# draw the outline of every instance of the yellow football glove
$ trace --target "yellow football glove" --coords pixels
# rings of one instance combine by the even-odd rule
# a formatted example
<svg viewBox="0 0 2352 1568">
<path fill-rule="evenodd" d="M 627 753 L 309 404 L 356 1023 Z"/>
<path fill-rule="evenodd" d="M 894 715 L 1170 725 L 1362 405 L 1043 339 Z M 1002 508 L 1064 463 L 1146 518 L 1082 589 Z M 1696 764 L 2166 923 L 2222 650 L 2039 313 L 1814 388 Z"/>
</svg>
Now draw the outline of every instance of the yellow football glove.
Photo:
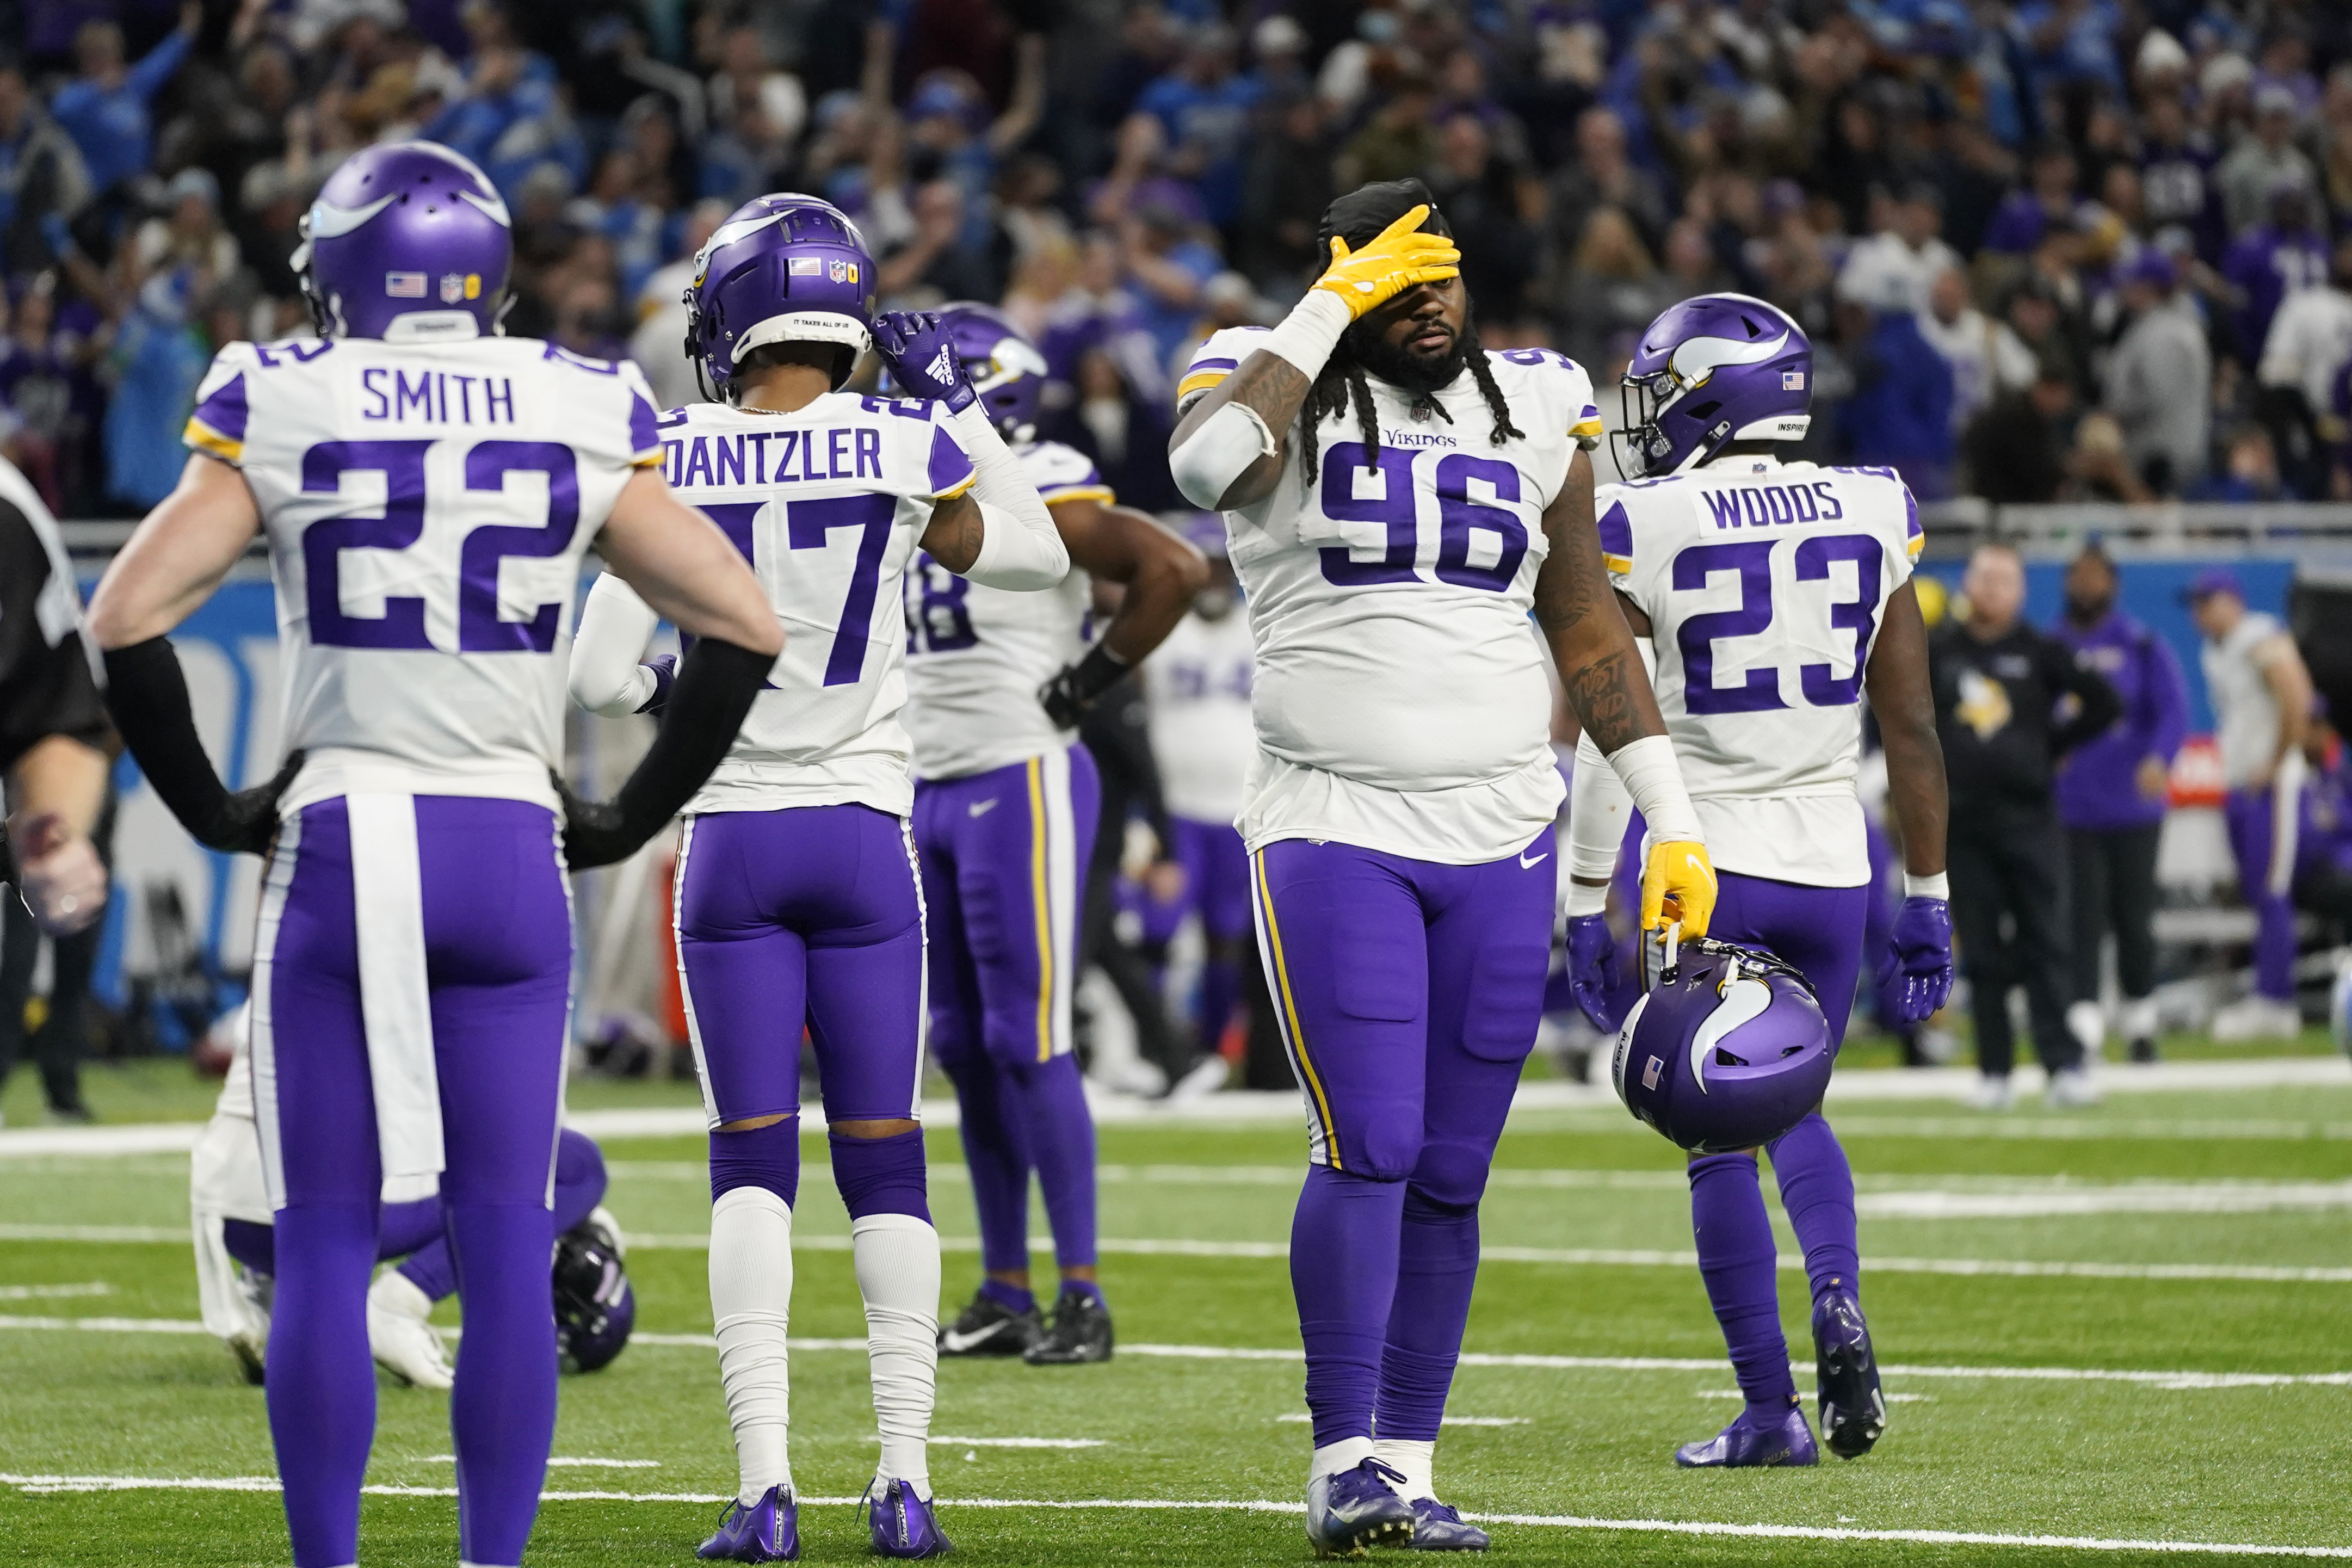
<svg viewBox="0 0 2352 1568">
<path fill-rule="evenodd" d="M 1643 931 L 1655 931 L 1670 921 L 1679 921 L 1685 937 L 1706 936 L 1717 896 L 1717 880 L 1704 845 L 1692 839 L 1657 842 L 1650 850 L 1643 879 L 1641 925 Z"/>
<path fill-rule="evenodd" d="M 1351 251 L 1344 238 L 1335 236 L 1330 242 L 1332 258 L 1329 267 L 1311 287 L 1334 294 L 1347 305 L 1352 319 L 1359 319 L 1413 286 L 1458 278 L 1460 253 L 1450 237 L 1419 231 L 1431 208 L 1425 204 L 1413 206 L 1359 251 Z"/>
</svg>

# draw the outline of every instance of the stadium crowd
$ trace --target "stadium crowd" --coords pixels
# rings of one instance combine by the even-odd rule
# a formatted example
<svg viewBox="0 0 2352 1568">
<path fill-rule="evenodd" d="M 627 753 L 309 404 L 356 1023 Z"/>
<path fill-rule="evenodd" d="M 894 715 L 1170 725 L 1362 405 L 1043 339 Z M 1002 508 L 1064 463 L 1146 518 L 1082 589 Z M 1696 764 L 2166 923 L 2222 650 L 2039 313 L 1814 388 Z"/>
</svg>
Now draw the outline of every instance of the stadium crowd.
<svg viewBox="0 0 2352 1568">
<path fill-rule="evenodd" d="M 1821 350 L 1811 457 L 1897 468 L 1922 498 L 2249 500 L 2352 497 L 2346 434 L 2352 391 L 2352 13 L 2325 0 L 1397 0 L 1213 5 L 1209 0 L 603 0 L 533 7 L 490 0 L 25 0 L 0 82 L 0 390 L 9 448 L 62 514 L 135 513 L 167 492 L 178 472 L 176 436 L 213 347 L 303 328 L 290 258 L 308 204 L 344 156 L 368 143 L 426 135 L 474 156 L 515 211 L 520 295 L 509 326 L 591 354 L 635 354 L 667 399 L 693 399 L 678 300 L 695 248 L 736 203 L 778 187 L 820 193 L 856 216 L 881 263 L 884 308 L 996 300 L 1045 346 L 1055 383 L 1048 432 L 1094 455 L 1121 496 L 1147 508 L 1176 504 L 1163 460 L 1174 369 L 1207 329 L 1277 316 L 1301 289 L 1316 216 L 1337 190 L 1412 174 L 1428 180 L 1463 241 L 1490 346 L 1559 346 L 1612 385 L 1639 328 L 1672 300 L 1728 287 L 1790 309 Z"/>
</svg>

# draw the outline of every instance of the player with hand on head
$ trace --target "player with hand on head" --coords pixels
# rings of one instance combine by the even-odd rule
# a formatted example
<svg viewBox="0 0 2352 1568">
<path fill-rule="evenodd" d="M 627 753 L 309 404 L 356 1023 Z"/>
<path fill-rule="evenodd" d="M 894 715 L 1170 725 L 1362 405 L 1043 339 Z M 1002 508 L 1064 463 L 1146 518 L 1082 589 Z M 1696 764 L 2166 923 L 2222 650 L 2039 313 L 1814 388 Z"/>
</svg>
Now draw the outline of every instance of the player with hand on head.
<svg viewBox="0 0 2352 1568">
<path fill-rule="evenodd" d="M 1610 591 L 1593 521 L 1591 448 L 1603 430 L 1585 370 L 1550 350 L 1489 353 L 1479 346 L 1450 232 L 1419 180 L 1361 186 L 1328 207 L 1319 232 L 1328 267 L 1280 327 L 1224 329 L 1200 346 L 1181 384 L 1171 468 L 1188 500 L 1223 511 L 1257 649 L 1254 706 L 1259 744 L 1239 826 L 1249 851 L 1261 949 L 1282 1030 L 1309 1110 L 1309 1170 L 1296 1214 L 1290 1252 L 1314 1432 L 1306 1527 L 1318 1555 L 1349 1555 L 1375 1543 L 1476 1550 L 1487 1540 L 1436 1498 L 1431 1459 L 1469 1307 L 1478 1257 L 1478 1208 L 1495 1147 L 1541 1015 L 1558 883 L 1552 823 L 1563 793 L 1549 741 L 1552 697 L 1541 664 L 1547 644 L 1575 710 L 1656 829 L 1644 889 L 1645 922 L 1705 932 L 1716 892 L 1706 848 L 1633 638 Z"/>
<path fill-rule="evenodd" d="M 1709 935 L 1768 951 L 1800 972 L 1818 999 L 1833 1045 L 1842 1041 L 1855 991 L 1871 887 L 1865 822 L 1855 792 L 1864 695 L 1880 726 L 1906 862 L 1906 889 L 1879 984 L 1915 1024 L 1941 1007 L 1953 980 L 1945 867 L 1946 789 L 1924 627 L 1910 574 L 1924 538 L 1911 493 L 1891 468 L 1828 468 L 1780 459 L 1775 445 L 1801 439 L 1809 426 L 1812 352 L 1801 328 L 1776 307 L 1742 295 L 1710 295 L 1673 306 L 1645 330 L 1620 391 L 1627 405 L 1620 468 L 1637 477 L 1598 491 L 1599 534 L 1611 578 L 1646 660 L 1722 884 Z M 1811 1465 L 1818 1452 L 1795 1394 L 1778 1313 L 1775 1246 L 1752 1151 L 1695 1155 L 1688 1168 L 1701 1268 L 1747 1405 L 1722 1435 L 1678 1450 L 1683 1466 Z M 1817 1109 L 1768 1147 L 1811 1284 L 1822 1437 L 1842 1458 L 1866 1453 L 1885 1427 L 1885 1402 L 1859 1301 L 1853 1184 L 1843 1150 Z M 1580 746 L 1570 815 L 1571 984 L 1595 1026 L 1615 1033 L 1601 906 L 1632 809 L 1587 739 Z"/>
<path fill-rule="evenodd" d="M 673 893 L 681 987 L 709 1127 L 712 1208 L 709 1283 L 720 1366 L 739 1458 L 740 1492 L 699 1556 L 756 1563 L 797 1557 L 801 1542 L 788 1450 L 787 1326 L 793 1285 L 792 1227 L 800 1179 L 800 1067 L 804 1030 L 818 1059 L 835 1180 L 849 1215 L 881 1449 L 870 1493 L 873 1550 L 888 1557 L 931 1556 L 949 1548 L 933 1512 L 926 1448 L 935 1394 L 940 1247 L 928 1205 L 920 1109 L 926 921 L 914 847 L 899 581 L 919 545 L 946 568 L 1012 592 L 1060 582 L 1068 560 L 1044 507 L 986 416 L 935 321 L 873 312 L 876 268 L 853 222 L 822 199 L 783 193 L 748 202 L 710 237 L 688 296 L 689 351 L 721 400 L 678 408 L 659 422 L 677 489 L 714 519 L 755 571 L 789 642 L 726 757 L 688 806 Z M 625 583 L 608 575 L 593 588 L 573 654 L 570 689 L 583 707 L 610 714 L 661 707 L 667 670 L 639 663 L 658 617 Z M 922 399 L 883 400 L 842 390 L 869 347 L 908 385 L 910 361 L 937 368 Z"/>
<path fill-rule="evenodd" d="M 274 1232 L 276 1293 L 267 1359 L 267 1399 L 296 1568 L 352 1564 L 376 1394 L 365 1316 L 384 1204 L 439 1191 L 464 1288 L 467 1326 L 452 1396 L 461 1561 L 486 1568 L 519 1563 L 533 1520 L 554 1425 L 557 1353 L 549 1295 L 550 1174 L 556 1153 L 572 954 L 566 870 L 622 858 L 666 823 L 721 757 L 782 643 L 757 582 L 718 529 L 667 491 L 652 405 L 638 372 L 499 333 L 513 254 L 507 207 L 478 167 L 432 142 L 367 147 L 337 168 L 310 212 L 295 259 L 319 335 L 221 348 L 200 387 L 180 485 L 142 523 L 98 586 L 87 625 L 104 656 L 116 728 L 166 806 L 210 848 L 268 854 L 256 944 L 251 1070 Z M 677 668 L 669 724 L 612 803 L 575 803 L 562 786 L 564 630 L 590 543 L 652 604 L 698 641 Z M 267 786 L 230 794 L 205 752 L 169 632 L 202 604 L 258 534 L 270 546 L 286 675 L 285 764 Z"/>
<path fill-rule="evenodd" d="M 961 1132 L 981 1230 L 984 1279 L 972 1301 L 939 1339 L 943 1354 L 1021 1354 L 1034 1365 L 1104 1362 L 1113 1352 L 1112 1323 L 1097 1274 L 1095 1135 L 1072 1043 L 1071 1011 L 1083 887 L 1096 831 L 1100 792 L 1093 759 L 1073 732 L 1090 705 L 1156 647 L 1184 615 L 1207 574 L 1198 552 L 1143 514 L 1120 506 L 1090 461 L 1071 447 L 1034 438 L 1046 363 L 1010 320 L 985 305 L 953 304 L 938 320 L 979 399 L 978 414 L 1001 432 L 1066 546 L 1071 569 L 1043 593 L 1017 593 L 953 574 L 935 552 L 919 559 L 907 582 L 908 714 L 918 779 L 914 826 L 935 937 L 930 958 L 930 1046 L 959 1094 Z M 1033 1168 L 1053 1232 L 1061 1285 L 1048 1328 L 1030 1289 L 1027 1214 Z M 1091 647 L 1087 642 L 1090 576 L 1123 586 L 1121 604 Z M 936 382 L 923 355 L 894 360 L 892 379 L 928 396 Z"/>
</svg>

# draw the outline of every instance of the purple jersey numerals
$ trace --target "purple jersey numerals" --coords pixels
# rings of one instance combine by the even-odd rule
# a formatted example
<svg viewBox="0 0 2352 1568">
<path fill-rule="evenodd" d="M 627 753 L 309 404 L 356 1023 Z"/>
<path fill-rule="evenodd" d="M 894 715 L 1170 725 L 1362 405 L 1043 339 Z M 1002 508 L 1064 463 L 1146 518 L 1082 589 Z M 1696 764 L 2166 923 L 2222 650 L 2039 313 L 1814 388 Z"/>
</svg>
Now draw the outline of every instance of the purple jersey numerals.
<svg viewBox="0 0 2352 1568">
<path fill-rule="evenodd" d="M 824 686 L 855 684 L 861 677 L 879 583 L 881 563 L 895 518 L 896 501 L 891 495 L 871 493 L 775 502 L 782 509 L 786 545 L 790 551 L 824 550 L 829 545 L 831 530 L 848 526 L 862 529 L 835 636 L 827 658 Z M 755 548 L 755 519 L 770 501 L 700 502 L 702 509 L 765 581 L 782 562 L 762 566 Z"/>
<path fill-rule="evenodd" d="M 1714 645 L 1721 639 L 1765 634 L 1775 620 L 1770 563 L 1777 539 L 1691 545 L 1677 554 L 1671 565 L 1670 585 L 1675 593 L 1705 591 L 1719 575 L 1736 574 L 1741 595 L 1737 607 L 1690 616 L 1680 620 L 1675 637 L 1685 667 L 1684 708 L 1696 717 L 1784 710 L 1779 667 L 1750 668 L 1738 685 L 1717 684 Z M 1827 628 L 1853 633 L 1853 669 L 1849 677 L 1837 678 L 1830 663 L 1810 663 L 1799 667 L 1800 688 L 1809 706 L 1848 707 L 1858 701 L 1880 602 L 1884 552 L 1877 539 L 1866 534 L 1809 536 L 1795 542 L 1794 574 L 1797 583 L 1830 581 L 1833 563 L 1850 561 L 1855 571 L 1856 597 L 1828 604 Z"/>
<path fill-rule="evenodd" d="M 383 476 L 386 499 L 382 513 L 332 516 L 311 523 L 302 534 L 310 641 L 314 646 L 392 650 L 431 650 L 423 596 L 387 595 L 382 616 L 353 616 L 343 612 L 340 571 L 341 552 L 357 549 L 406 551 L 424 536 L 428 501 L 425 462 L 432 439 L 324 442 L 310 447 L 301 458 L 302 489 L 310 493 L 337 493 L 346 474 L 373 472 Z M 468 491 L 503 491 L 510 473 L 538 473 L 546 476 L 548 518 L 541 525 L 485 525 L 470 531 L 460 546 L 457 602 L 459 652 L 551 652 L 563 609 L 561 602 L 540 604 L 528 621 L 508 621 L 499 615 L 499 563 L 510 557 L 546 559 L 562 554 L 572 543 L 580 518 L 576 466 L 572 449 L 560 443 L 492 440 L 469 449 L 463 467 Z"/>
<path fill-rule="evenodd" d="M 1369 468 L 1364 443 L 1336 443 L 1323 457 L 1320 501 L 1323 516 L 1336 522 L 1378 522 L 1385 529 L 1381 557 L 1360 561 L 1351 546 L 1323 547 L 1318 551 L 1324 579 L 1338 586 L 1361 586 L 1423 581 L 1415 567 L 1420 550 L 1420 521 L 1412 469 L 1423 452 L 1383 447 Z M 1530 545 L 1528 529 L 1517 515 L 1502 505 L 1472 500 L 1469 488 L 1474 480 L 1489 488 L 1495 503 L 1515 503 L 1521 498 L 1521 475 L 1515 464 L 1463 454 L 1426 454 L 1434 459 L 1433 489 L 1438 500 L 1440 536 L 1434 574 L 1441 583 L 1488 591 L 1509 591 Z M 1482 533 L 1495 541 L 1492 564 L 1473 564 L 1474 540 Z M 1360 495 L 1359 487 L 1376 485 L 1377 494 Z"/>
<path fill-rule="evenodd" d="M 907 595 L 904 607 L 908 634 L 908 652 L 911 655 L 926 651 L 936 654 L 958 651 L 978 646 L 979 640 L 966 603 L 971 585 L 968 580 L 941 567 L 927 553 L 920 553 L 907 578 Z"/>
</svg>

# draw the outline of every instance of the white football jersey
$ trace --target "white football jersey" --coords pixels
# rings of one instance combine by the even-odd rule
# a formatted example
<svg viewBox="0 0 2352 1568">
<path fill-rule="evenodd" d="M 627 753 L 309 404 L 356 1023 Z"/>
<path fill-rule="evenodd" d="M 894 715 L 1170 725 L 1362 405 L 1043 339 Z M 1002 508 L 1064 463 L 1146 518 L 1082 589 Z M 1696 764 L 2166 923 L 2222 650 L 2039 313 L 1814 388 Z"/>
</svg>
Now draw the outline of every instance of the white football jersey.
<svg viewBox="0 0 2352 1568">
<path fill-rule="evenodd" d="M 286 672 L 284 744 L 309 756 L 281 810 L 354 791 L 483 795 L 558 804 L 548 773 L 562 763 L 566 656 L 582 559 L 634 468 L 659 461 L 654 406 L 636 367 L 586 359 L 537 340 L 495 337 L 431 343 L 303 339 L 224 346 L 201 384 L 186 444 L 241 468 L 258 507 L 270 550 Z"/>
<path fill-rule="evenodd" d="M 1908 579 L 1924 538 L 1912 494 L 1893 469 L 1784 465 L 1770 458 L 1738 458 L 1672 477 L 1601 487 L 1595 503 L 1605 561 L 1616 586 L 1648 616 L 1654 633 L 1656 694 L 1714 865 L 1724 870 L 1814 886 L 1857 887 L 1870 879 L 1864 819 L 1856 791 L 1864 671 L 1886 600 Z"/>
<path fill-rule="evenodd" d="M 2200 643 L 2200 662 L 2216 722 L 2216 739 L 2225 786 L 2243 789 L 2276 761 L 2281 721 L 2278 705 L 2264 673 L 2282 649 L 2273 643 L 2284 634 L 2276 618 L 2255 611 L 2245 615 L 2223 641 Z"/>
<path fill-rule="evenodd" d="M 1002 767 L 1069 745 L 1075 731 L 1055 728 L 1039 701 L 1038 691 L 1061 668 L 1086 653 L 1090 590 L 1088 574 L 1075 566 L 1055 588 L 1030 593 L 989 587 L 952 574 L 920 553 L 906 579 L 905 618 L 909 699 L 908 726 L 913 736 L 915 773 L 925 780 L 963 777 Z M 1087 456 L 1056 442 L 1034 442 L 1014 448 L 1014 456 L 1047 506 L 1078 500 L 1114 501 L 1113 493 Z"/>
<path fill-rule="evenodd" d="M 1254 641 L 1246 614 L 1238 607 L 1215 620 L 1189 613 L 1142 666 L 1150 743 L 1160 775 L 1164 803 L 1169 813 L 1197 821 L 1229 823 L 1242 811 L 1248 766 L 1256 748 L 1251 704 Z"/>
<path fill-rule="evenodd" d="M 730 752 L 686 809 L 692 814 L 860 802 L 901 816 L 912 811 L 909 742 L 897 717 L 907 700 L 899 604 L 901 583 L 937 500 L 961 494 L 974 480 L 971 463 L 931 403 L 834 393 L 786 415 L 709 404 L 691 405 L 661 416 L 659 424 L 667 475 L 678 494 L 709 516 L 749 559 L 784 628 L 786 647 Z"/>
<path fill-rule="evenodd" d="M 1317 432 L 1318 475 L 1307 485 L 1295 426 L 1285 433 L 1286 470 L 1267 500 L 1226 515 L 1231 559 L 1245 593 L 1255 642 L 1255 714 L 1257 750 L 1239 827 L 1252 848 L 1286 837 L 1329 838 L 1433 861 L 1471 865 L 1513 854 L 1551 824 L 1563 795 L 1549 739 L 1551 698 L 1542 647 L 1529 618 L 1537 574 L 1549 550 L 1540 518 L 1566 481 L 1575 450 L 1595 445 L 1603 430 L 1586 371 L 1552 350 L 1488 353 L 1487 360 L 1522 437 L 1496 443 L 1491 413 L 1468 373 L 1435 396 L 1446 417 L 1415 421 L 1409 395 L 1371 380 L 1381 440 L 1371 466 L 1352 407 L 1328 418 Z M 1181 385 L 1186 398 L 1207 392 L 1262 342 L 1261 332 L 1246 328 L 1221 331 L 1200 346 Z"/>
</svg>

